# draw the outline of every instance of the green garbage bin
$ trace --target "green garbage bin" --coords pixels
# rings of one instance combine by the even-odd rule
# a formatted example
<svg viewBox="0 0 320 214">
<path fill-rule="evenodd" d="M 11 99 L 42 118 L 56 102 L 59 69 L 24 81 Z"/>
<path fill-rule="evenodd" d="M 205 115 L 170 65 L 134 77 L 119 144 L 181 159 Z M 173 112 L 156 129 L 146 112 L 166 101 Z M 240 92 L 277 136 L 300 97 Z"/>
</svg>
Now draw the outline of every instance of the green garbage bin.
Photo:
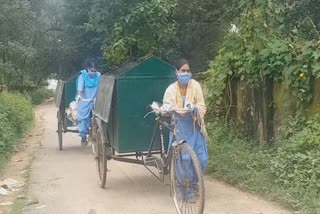
<svg viewBox="0 0 320 214">
<path fill-rule="evenodd" d="M 65 103 L 67 108 L 72 101 L 75 101 L 76 93 L 77 93 L 76 86 L 76 80 L 78 76 L 78 75 L 70 79 L 65 82 Z"/>
<path fill-rule="evenodd" d="M 166 89 L 169 85 L 175 81 L 175 68 L 169 64 L 156 57 L 149 57 L 139 61 L 131 61 L 108 73 L 101 78 L 94 114 L 102 120 L 108 126 L 104 130 L 105 134 L 115 151 L 119 153 L 141 152 L 149 149 L 155 125 L 154 117 L 144 118 L 146 112 L 146 107 L 154 101 L 162 102 L 163 96 Z M 159 149 L 157 146 L 153 149 Z"/>
<path fill-rule="evenodd" d="M 66 114 L 66 110 L 71 102 L 75 100 L 76 92 L 76 82 L 77 74 L 65 81 L 61 80 L 58 81 L 58 83 L 55 94 L 55 102 L 57 109 L 58 107 L 57 115 L 58 129 L 59 149 L 62 150 L 63 143 L 62 141 L 63 137 L 63 133 L 68 132 L 73 132 L 78 133 L 78 131 L 76 130 L 70 130 L 69 127 L 74 127 L 73 123 L 69 120 L 67 118 Z"/>
</svg>

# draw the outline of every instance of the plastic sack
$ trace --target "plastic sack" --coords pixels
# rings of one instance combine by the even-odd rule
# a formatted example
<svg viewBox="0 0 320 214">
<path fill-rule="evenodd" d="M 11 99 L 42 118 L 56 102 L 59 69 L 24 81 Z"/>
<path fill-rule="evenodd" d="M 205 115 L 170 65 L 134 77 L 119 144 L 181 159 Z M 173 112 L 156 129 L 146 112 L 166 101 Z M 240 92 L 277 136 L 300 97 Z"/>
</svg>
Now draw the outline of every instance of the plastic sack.
<svg viewBox="0 0 320 214">
<path fill-rule="evenodd" d="M 67 117 L 73 124 L 74 125 L 76 126 L 78 122 L 78 117 L 77 113 L 78 103 L 75 101 L 74 101 L 69 104 L 69 108 L 66 109 L 66 113 Z"/>
</svg>

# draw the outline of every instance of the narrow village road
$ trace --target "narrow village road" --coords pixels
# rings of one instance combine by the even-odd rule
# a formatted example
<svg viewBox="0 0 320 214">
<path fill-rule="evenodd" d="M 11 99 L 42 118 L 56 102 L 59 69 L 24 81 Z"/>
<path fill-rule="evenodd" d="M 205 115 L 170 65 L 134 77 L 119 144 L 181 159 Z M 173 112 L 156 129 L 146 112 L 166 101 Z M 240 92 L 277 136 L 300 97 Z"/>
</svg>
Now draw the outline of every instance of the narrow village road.
<svg viewBox="0 0 320 214">
<path fill-rule="evenodd" d="M 28 196 L 36 199 L 39 203 L 24 208 L 23 214 L 142 214 L 174 214 L 175 210 L 174 205 L 169 193 L 169 186 L 161 183 L 156 179 L 142 166 L 113 161 L 109 162 L 109 171 L 106 189 L 100 189 L 98 183 L 98 179 L 95 161 L 94 161 L 90 146 L 84 148 L 80 146 L 79 137 L 75 134 L 68 133 L 64 135 L 64 151 L 58 151 L 58 140 L 56 130 L 57 125 L 56 114 L 56 109 L 53 104 L 47 103 L 37 109 L 36 114 L 41 114 L 41 123 L 44 130 L 41 139 L 41 148 L 37 150 L 31 169 L 31 174 L 28 189 Z M 274 205 L 249 194 L 245 193 L 216 181 L 206 178 L 206 201 L 205 214 L 288 214 L 289 212 Z"/>
</svg>

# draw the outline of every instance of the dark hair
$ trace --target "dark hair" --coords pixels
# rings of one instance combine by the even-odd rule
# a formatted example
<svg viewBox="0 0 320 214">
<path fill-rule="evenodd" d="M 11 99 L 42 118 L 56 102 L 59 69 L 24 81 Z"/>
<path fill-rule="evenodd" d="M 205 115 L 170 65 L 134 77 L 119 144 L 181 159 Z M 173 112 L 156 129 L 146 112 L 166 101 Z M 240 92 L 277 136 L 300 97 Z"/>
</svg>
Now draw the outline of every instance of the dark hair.
<svg viewBox="0 0 320 214">
<path fill-rule="evenodd" d="M 182 66 L 186 64 L 190 66 L 190 63 L 188 62 L 189 61 L 183 58 L 182 58 L 178 60 L 177 61 L 175 64 L 176 69 L 179 70 Z"/>
<path fill-rule="evenodd" d="M 93 62 L 88 62 L 87 64 L 87 68 L 96 68 L 96 64 Z"/>
</svg>

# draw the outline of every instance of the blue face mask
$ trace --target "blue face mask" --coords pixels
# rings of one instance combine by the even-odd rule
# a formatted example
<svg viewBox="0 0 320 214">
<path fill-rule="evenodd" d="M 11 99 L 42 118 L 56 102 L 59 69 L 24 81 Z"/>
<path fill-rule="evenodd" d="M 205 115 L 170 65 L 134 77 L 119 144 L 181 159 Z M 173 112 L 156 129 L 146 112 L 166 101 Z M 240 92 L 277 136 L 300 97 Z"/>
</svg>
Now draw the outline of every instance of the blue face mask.
<svg viewBox="0 0 320 214">
<path fill-rule="evenodd" d="M 88 71 L 88 76 L 91 78 L 95 78 L 97 76 L 97 72 L 94 72 Z"/>
<path fill-rule="evenodd" d="M 182 73 L 178 72 L 177 76 L 178 80 L 179 83 L 183 85 L 187 85 L 189 81 L 190 81 L 192 77 L 192 73 L 188 72 Z"/>
</svg>

